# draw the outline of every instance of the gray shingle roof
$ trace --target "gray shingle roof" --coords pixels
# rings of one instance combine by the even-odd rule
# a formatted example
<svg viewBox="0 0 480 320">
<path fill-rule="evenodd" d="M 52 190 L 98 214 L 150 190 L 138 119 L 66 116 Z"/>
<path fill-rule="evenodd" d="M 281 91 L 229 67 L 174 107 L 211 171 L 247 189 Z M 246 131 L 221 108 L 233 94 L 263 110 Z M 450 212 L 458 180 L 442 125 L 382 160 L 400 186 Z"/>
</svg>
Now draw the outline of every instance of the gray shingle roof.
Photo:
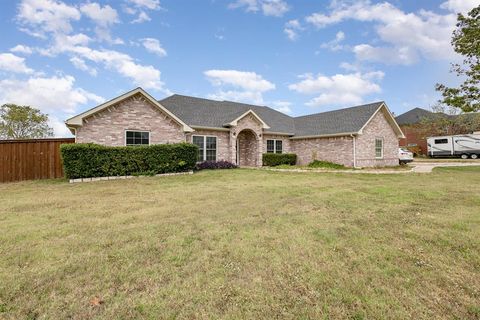
<svg viewBox="0 0 480 320">
<path fill-rule="evenodd" d="M 285 133 L 294 133 L 294 127 L 293 118 L 268 107 L 225 101 L 218 101 L 175 94 L 158 102 L 186 123 L 191 126 L 216 127 L 220 128 L 237 118 L 249 110 L 253 111 L 271 128 L 266 131 Z"/>
<path fill-rule="evenodd" d="M 374 103 L 326 112 L 303 116 L 294 118 L 296 131 L 295 132 L 296 136 L 328 135 L 342 133 L 351 133 L 358 132 L 367 122 L 383 103 L 384 102 L 376 102 Z"/>
<path fill-rule="evenodd" d="M 420 122 L 424 119 L 432 119 L 437 116 L 440 115 L 430 111 L 420 108 L 417 107 L 402 114 L 396 117 L 395 119 L 399 125 L 408 125 L 415 124 Z M 440 114 L 443 115 L 445 114 Z"/>
<path fill-rule="evenodd" d="M 290 133 L 296 136 L 311 136 L 358 132 L 384 102 L 379 102 L 343 109 L 297 117 L 291 117 L 266 106 L 259 106 L 228 101 L 218 101 L 200 98 L 185 96 L 176 94 L 159 101 L 162 105 L 190 126 L 209 127 L 223 128 L 224 124 L 231 122 L 249 110 L 254 111 L 270 128 L 266 132 Z"/>
</svg>

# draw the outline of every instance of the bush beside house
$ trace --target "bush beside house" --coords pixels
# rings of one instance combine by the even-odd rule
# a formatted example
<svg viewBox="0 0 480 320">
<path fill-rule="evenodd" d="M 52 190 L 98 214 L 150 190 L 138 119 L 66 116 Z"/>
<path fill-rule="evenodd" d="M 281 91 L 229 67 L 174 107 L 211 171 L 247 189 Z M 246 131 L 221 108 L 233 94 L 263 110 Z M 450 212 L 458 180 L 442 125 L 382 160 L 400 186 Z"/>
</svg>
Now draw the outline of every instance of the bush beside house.
<svg viewBox="0 0 480 320">
<path fill-rule="evenodd" d="M 232 163 L 227 161 L 222 160 L 220 161 L 205 161 L 198 164 L 197 163 L 196 170 L 213 169 L 233 169 L 238 167 L 236 165 Z"/>
<path fill-rule="evenodd" d="M 186 143 L 179 143 L 175 144 L 162 144 L 146 146 L 111 147 L 94 144 L 70 144 L 61 146 L 61 153 L 66 177 L 71 179 L 84 178 L 114 176 L 141 175 L 149 175 L 165 173 L 170 173 L 190 171 L 194 169 L 197 161 L 198 147 L 192 144 Z"/>
<path fill-rule="evenodd" d="M 273 153 L 264 153 L 262 157 L 264 167 L 265 166 L 269 166 L 288 165 L 295 165 L 297 160 L 297 155 L 292 153 L 285 153 L 281 154 Z"/>
</svg>

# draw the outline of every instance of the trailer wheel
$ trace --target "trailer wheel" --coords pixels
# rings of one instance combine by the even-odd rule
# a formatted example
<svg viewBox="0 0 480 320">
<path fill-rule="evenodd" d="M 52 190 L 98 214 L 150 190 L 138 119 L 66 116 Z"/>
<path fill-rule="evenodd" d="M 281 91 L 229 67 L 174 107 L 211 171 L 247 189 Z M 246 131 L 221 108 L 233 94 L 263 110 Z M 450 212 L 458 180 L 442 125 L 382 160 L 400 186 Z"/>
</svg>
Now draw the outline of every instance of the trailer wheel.
<svg viewBox="0 0 480 320">
<path fill-rule="evenodd" d="M 471 159 L 478 159 L 478 155 L 476 154 L 472 154 L 470 155 Z"/>
<path fill-rule="evenodd" d="M 469 155 L 468 157 L 468 154 L 462 154 L 461 157 L 461 159 L 468 159 Z"/>
</svg>

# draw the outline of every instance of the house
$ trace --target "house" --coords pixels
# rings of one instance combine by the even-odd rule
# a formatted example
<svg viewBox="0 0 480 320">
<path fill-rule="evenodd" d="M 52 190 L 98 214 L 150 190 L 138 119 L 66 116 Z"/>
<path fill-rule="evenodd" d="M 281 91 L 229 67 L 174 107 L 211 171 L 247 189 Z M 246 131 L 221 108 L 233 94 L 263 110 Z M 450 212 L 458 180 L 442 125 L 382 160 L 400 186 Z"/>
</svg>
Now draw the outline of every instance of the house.
<svg viewBox="0 0 480 320">
<path fill-rule="evenodd" d="M 480 130 L 480 113 L 466 113 L 454 115 L 450 115 L 442 112 L 433 112 L 420 108 L 415 108 L 395 117 L 396 121 L 405 135 L 399 142 L 400 146 L 408 147 L 420 154 L 427 155 L 427 137 L 444 135 L 461 134 L 468 134 Z"/>
<path fill-rule="evenodd" d="M 426 136 L 436 135 L 438 131 L 433 128 L 428 128 L 426 123 L 442 117 L 447 117 L 447 115 L 442 113 L 436 113 L 417 107 L 400 115 L 395 118 L 398 124 L 406 137 L 400 139 L 399 142 L 400 146 L 405 147 L 410 147 L 416 149 L 416 153 L 427 155 L 427 147 Z"/>
<path fill-rule="evenodd" d="M 71 118 L 65 121 L 67 126 L 75 136 L 77 143 L 94 143 L 112 146 L 189 142 L 199 146 L 199 161 L 210 160 L 226 160 L 242 166 L 262 166 L 262 153 L 297 153 L 298 164 L 307 164 L 315 159 L 329 161 L 353 167 L 393 166 L 398 165 L 398 139 L 404 135 L 384 102 L 378 102 L 350 108 L 298 117 L 292 117 L 268 107 L 225 101 L 217 101 L 180 95 L 173 95 L 162 100 L 157 101 L 140 87 Z"/>
</svg>

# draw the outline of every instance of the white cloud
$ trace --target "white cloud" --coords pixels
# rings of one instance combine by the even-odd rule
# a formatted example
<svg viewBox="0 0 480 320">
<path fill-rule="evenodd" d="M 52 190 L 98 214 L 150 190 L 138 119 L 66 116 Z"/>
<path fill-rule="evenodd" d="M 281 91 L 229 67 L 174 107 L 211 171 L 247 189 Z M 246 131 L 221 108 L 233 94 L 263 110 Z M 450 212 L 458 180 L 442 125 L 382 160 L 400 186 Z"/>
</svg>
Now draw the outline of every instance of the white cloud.
<svg viewBox="0 0 480 320">
<path fill-rule="evenodd" d="M 152 10 L 157 10 L 161 8 L 160 5 L 160 1 L 158 0 L 127 0 L 128 2 L 137 7 L 142 8 L 146 8 Z"/>
<path fill-rule="evenodd" d="M 305 104 L 313 107 L 322 106 L 345 106 L 355 104 L 359 104 L 363 102 L 363 98 L 373 93 L 377 93 L 381 92 L 381 88 L 377 82 L 383 78 L 384 73 L 379 70 L 374 72 L 362 73 L 338 74 L 330 76 L 306 74 L 301 76 L 302 80 L 300 82 L 289 85 L 289 89 L 302 94 L 316 95 L 317 96 Z"/>
<path fill-rule="evenodd" d="M 100 103 L 105 100 L 101 97 L 96 95 L 85 90 L 74 86 L 75 78 L 72 76 L 52 77 L 32 77 L 27 80 L 6 79 L 0 81 L 0 99 L 1 103 L 14 103 L 22 105 L 28 105 L 39 108 L 43 112 L 47 113 L 61 111 L 59 112 L 71 113 L 75 112 L 78 106 L 91 102 Z"/>
<path fill-rule="evenodd" d="M 0 54 L 0 70 L 16 73 L 30 74 L 34 72 L 34 70 L 26 66 L 24 58 L 16 56 L 16 55 L 9 53 L 4 53 Z"/>
<path fill-rule="evenodd" d="M 374 46 L 370 44 L 360 44 L 354 49 L 358 59 L 362 59 L 381 62 L 404 64 L 412 64 L 421 56 L 427 59 L 451 59 L 455 57 L 450 41 L 451 35 L 456 23 L 456 15 L 452 13 L 444 15 L 437 14 L 430 11 L 421 10 L 415 13 L 406 13 L 387 2 L 373 4 L 367 0 L 353 2 L 337 0 L 332 1 L 329 14 L 315 13 L 306 18 L 307 22 L 321 28 L 350 19 L 365 22 L 376 23 L 375 30 L 383 44 L 379 46 Z M 464 1 L 465 7 L 469 6 L 470 1 Z M 450 2 L 451 7 L 456 6 Z"/>
<path fill-rule="evenodd" d="M 341 44 L 345 38 L 345 35 L 343 31 L 338 31 L 334 39 L 321 45 L 322 48 L 326 48 L 332 51 L 337 51 L 342 49 L 345 47 Z"/>
<path fill-rule="evenodd" d="M 362 44 L 354 47 L 353 50 L 359 60 L 377 62 L 382 62 L 386 64 L 398 64 L 408 65 L 413 63 L 418 60 L 418 56 L 417 52 L 408 46 L 400 47 L 374 47 L 370 45 L 366 44 Z"/>
<path fill-rule="evenodd" d="M 141 10 L 137 18 L 131 21 L 132 24 L 139 23 L 148 22 L 146 21 L 151 21 L 151 19 L 146 12 L 142 11 Z"/>
<path fill-rule="evenodd" d="M 103 6 L 103 8 L 100 4 L 93 2 L 81 5 L 80 11 L 92 20 L 97 24 L 104 27 L 107 27 L 116 23 L 119 23 L 119 20 L 117 11 L 108 5 Z"/>
<path fill-rule="evenodd" d="M 298 32 L 302 30 L 303 30 L 303 28 L 300 23 L 297 19 L 293 19 L 295 20 L 290 20 L 286 23 L 284 28 L 284 32 L 287 36 L 289 40 L 294 41 L 297 39 L 298 39 Z"/>
<path fill-rule="evenodd" d="M 61 121 L 58 117 L 50 115 L 49 114 L 49 118 L 48 125 L 52 128 L 53 128 L 55 138 L 56 137 L 70 137 L 73 135 L 72 134 L 63 121 Z"/>
<path fill-rule="evenodd" d="M 285 1 L 279 0 L 264 0 L 261 5 L 264 15 L 269 16 L 281 17 L 282 16 L 288 11 L 289 11 L 289 7 Z"/>
<path fill-rule="evenodd" d="M 478 0 L 449 0 L 443 3 L 442 3 L 440 7 L 444 9 L 448 10 L 454 13 L 461 13 L 465 14 L 467 13 L 473 8 L 479 5 L 480 5 L 480 1 Z"/>
<path fill-rule="evenodd" d="M 95 68 L 91 67 L 88 66 L 84 60 L 78 57 L 73 57 L 69 59 L 71 60 L 70 61 L 74 66 L 74 67 L 80 70 L 88 72 L 90 75 L 95 76 L 97 75 L 97 71 Z"/>
<path fill-rule="evenodd" d="M 229 4 L 229 8 L 233 9 L 240 8 L 244 8 L 248 12 L 257 12 L 261 11 L 265 16 L 271 16 L 280 17 L 284 15 L 290 8 L 286 2 L 282 0 L 237 0 Z"/>
<path fill-rule="evenodd" d="M 248 72 L 233 70 L 206 70 L 204 73 L 208 80 L 216 87 L 221 87 L 219 91 L 209 96 L 210 98 L 222 100 L 229 100 L 249 102 L 259 104 L 263 104 L 263 93 L 267 91 L 275 89 L 275 85 L 254 72 Z M 229 91 L 228 86 L 233 89 Z M 228 87 L 225 91 L 224 87 Z"/>
<path fill-rule="evenodd" d="M 157 55 L 161 57 L 163 57 L 167 56 L 167 52 L 166 51 L 161 45 L 159 41 L 159 40 L 152 38 L 143 38 L 145 39 L 140 39 L 140 40 L 142 44 L 146 49 L 148 51 Z"/>
<path fill-rule="evenodd" d="M 22 45 L 18 45 L 10 49 L 11 52 L 20 53 L 28 55 L 32 54 L 33 50 L 28 46 Z"/>
<path fill-rule="evenodd" d="M 69 52 L 76 54 L 80 58 L 103 64 L 106 68 L 116 72 L 123 76 L 132 80 L 135 85 L 141 86 L 146 89 L 154 89 L 164 91 L 166 94 L 170 92 L 164 88 L 164 84 L 161 80 L 161 74 L 159 70 L 149 65 L 140 65 L 129 55 L 113 50 L 96 50 L 83 46 L 77 46 L 75 47 L 69 48 Z"/>
<path fill-rule="evenodd" d="M 275 110 L 286 114 L 290 114 L 292 113 L 291 104 L 290 102 L 286 101 L 273 101 L 271 104 Z"/>
<path fill-rule="evenodd" d="M 231 85 L 235 87 L 239 87 L 243 89 L 262 92 L 270 90 L 275 89 L 275 85 L 254 72 L 248 72 L 233 70 L 209 70 L 204 72 L 204 73 L 208 78 L 211 83 L 217 86 L 226 85 Z"/>
<path fill-rule="evenodd" d="M 120 39 L 112 39 L 110 32 L 110 27 L 115 24 L 120 22 L 117 11 L 108 5 L 103 6 L 103 8 L 100 4 L 93 2 L 84 4 L 80 7 L 80 11 L 89 18 L 96 24 L 95 31 L 96 34 L 99 39 L 112 43 L 118 44 L 122 44 L 124 42 Z"/>
<path fill-rule="evenodd" d="M 18 7 L 18 12 L 17 19 L 20 24 L 24 25 L 23 31 L 30 31 L 32 35 L 36 35 L 39 37 L 45 37 L 44 32 L 63 33 L 70 33 L 73 29 L 71 23 L 73 21 L 80 20 L 81 14 L 79 10 L 73 6 L 70 6 L 62 2 L 58 2 L 54 0 L 23 0 Z"/>
</svg>

